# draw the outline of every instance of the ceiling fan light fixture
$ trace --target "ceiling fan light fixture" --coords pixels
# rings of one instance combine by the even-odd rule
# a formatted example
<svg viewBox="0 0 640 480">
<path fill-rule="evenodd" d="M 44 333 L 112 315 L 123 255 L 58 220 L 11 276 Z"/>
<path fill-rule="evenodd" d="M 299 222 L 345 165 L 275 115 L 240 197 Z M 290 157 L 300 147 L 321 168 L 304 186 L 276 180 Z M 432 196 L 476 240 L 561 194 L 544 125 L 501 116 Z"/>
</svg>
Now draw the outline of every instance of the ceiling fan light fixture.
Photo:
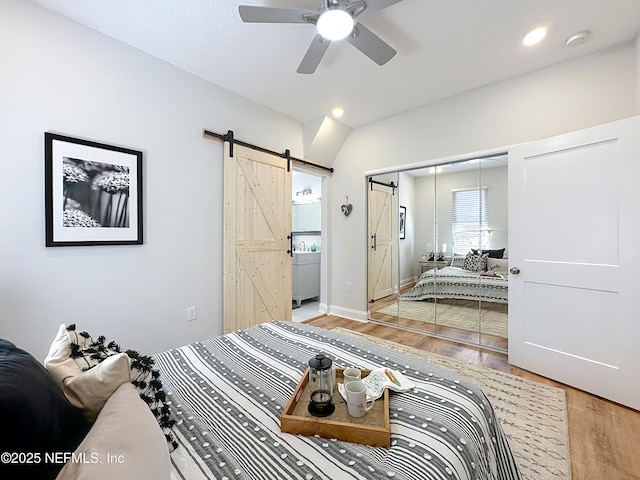
<svg viewBox="0 0 640 480">
<path fill-rule="evenodd" d="M 352 32 L 354 25 L 354 19 L 348 12 L 340 8 L 332 8 L 324 11 L 317 20 L 317 32 L 324 38 L 332 41 L 341 40 L 347 37 Z"/>
</svg>

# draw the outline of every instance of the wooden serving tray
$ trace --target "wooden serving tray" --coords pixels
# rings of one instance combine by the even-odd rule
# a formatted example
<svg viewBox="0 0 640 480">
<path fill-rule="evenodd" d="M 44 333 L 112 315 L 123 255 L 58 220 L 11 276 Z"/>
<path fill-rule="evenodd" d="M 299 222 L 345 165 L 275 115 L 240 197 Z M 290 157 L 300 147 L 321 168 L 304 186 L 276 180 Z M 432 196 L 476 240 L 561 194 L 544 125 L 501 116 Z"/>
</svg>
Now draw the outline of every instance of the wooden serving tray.
<svg viewBox="0 0 640 480">
<path fill-rule="evenodd" d="M 333 400 L 336 408 L 334 413 L 326 417 L 316 417 L 311 415 L 307 409 L 310 402 L 309 373 L 308 368 L 303 376 L 281 416 L 281 432 L 305 435 L 318 435 L 325 438 L 330 438 L 367 445 L 375 446 L 390 447 L 389 392 L 386 388 L 382 397 L 374 402 L 373 407 L 362 417 L 357 418 L 349 415 L 346 403 L 337 389 L 337 383 L 341 383 L 343 379 L 343 368 L 336 368 L 336 386 L 333 393 Z M 371 372 L 367 370 L 362 370 L 362 377 L 364 378 Z"/>
</svg>

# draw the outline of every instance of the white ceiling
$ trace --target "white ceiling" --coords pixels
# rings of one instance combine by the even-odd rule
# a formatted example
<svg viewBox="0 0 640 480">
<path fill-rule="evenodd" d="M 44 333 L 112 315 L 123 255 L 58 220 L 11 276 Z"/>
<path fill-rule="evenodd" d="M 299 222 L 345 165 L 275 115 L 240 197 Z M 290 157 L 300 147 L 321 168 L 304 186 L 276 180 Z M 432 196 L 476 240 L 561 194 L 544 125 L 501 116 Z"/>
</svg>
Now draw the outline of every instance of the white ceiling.
<svg viewBox="0 0 640 480">
<path fill-rule="evenodd" d="M 336 105 L 344 106 L 345 113 L 340 122 L 355 127 L 488 84 L 539 69 L 566 60 L 633 40 L 640 31 L 640 0 L 404 0 L 367 17 L 363 23 L 399 52 L 392 60 L 381 68 L 347 42 L 333 42 L 314 75 L 297 75 L 296 70 L 315 33 L 313 25 L 265 24 L 244 24 L 237 11 L 240 4 L 316 10 L 323 0 L 30 0 L 35 3 L 140 49 L 227 89 L 304 123 L 323 117 Z M 523 37 L 532 27 L 548 25 L 549 33 L 541 45 L 527 49 L 520 44 Z M 576 48 L 565 47 L 566 38 L 581 30 L 591 30 L 592 36 L 588 42 Z"/>
</svg>

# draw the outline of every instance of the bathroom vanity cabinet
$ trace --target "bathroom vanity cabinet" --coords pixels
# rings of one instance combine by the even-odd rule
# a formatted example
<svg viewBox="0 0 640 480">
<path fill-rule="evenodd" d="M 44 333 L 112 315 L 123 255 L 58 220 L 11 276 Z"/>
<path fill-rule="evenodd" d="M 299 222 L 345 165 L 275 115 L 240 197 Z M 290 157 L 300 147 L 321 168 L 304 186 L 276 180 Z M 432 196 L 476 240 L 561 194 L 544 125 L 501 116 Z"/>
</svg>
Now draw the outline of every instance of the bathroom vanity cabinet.
<svg viewBox="0 0 640 480">
<path fill-rule="evenodd" d="M 293 279 L 292 292 L 292 299 L 300 306 L 302 301 L 311 298 L 319 298 L 320 294 L 320 252 L 301 252 L 293 254 L 292 273 Z"/>
</svg>

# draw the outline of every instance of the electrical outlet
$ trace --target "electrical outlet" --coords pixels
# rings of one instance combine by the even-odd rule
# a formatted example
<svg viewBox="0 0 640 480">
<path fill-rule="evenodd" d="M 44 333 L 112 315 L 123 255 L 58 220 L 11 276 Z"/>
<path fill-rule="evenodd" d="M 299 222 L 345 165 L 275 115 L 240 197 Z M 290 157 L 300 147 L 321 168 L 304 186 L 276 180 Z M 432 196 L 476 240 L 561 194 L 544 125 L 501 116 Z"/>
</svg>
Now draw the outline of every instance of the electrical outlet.
<svg viewBox="0 0 640 480">
<path fill-rule="evenodd" d="M 346 285 L 346 290 L 347 292 L 351 292 L 352 290 L 352 283 L 350 282 L 349 281 Z"/>
<path fill-rule="evenodd" d="M 188 307 L 187 310 L 187 320 L 189 321 L 193 321 L 197 319 L 197 309 L 194 305 L 193 307 Z"/>
</svg>

